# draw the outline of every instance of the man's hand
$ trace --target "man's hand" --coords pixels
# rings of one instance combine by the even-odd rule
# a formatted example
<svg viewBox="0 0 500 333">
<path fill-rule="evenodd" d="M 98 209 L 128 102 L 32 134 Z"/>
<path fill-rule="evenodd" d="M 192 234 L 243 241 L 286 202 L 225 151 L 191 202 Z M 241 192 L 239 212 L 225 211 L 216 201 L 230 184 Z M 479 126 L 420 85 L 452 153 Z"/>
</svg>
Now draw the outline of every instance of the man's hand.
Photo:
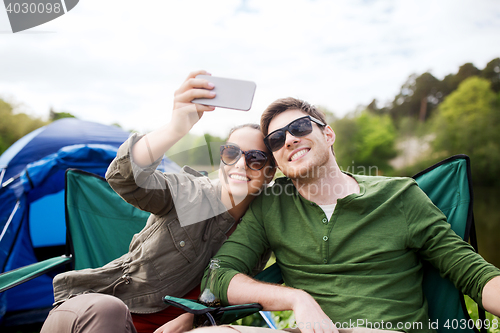
<svg viewBox="0 0 500 333">
<path fill-rule="evenodd" d="M 338 333 L 337 329 L 331 320 L 323 311 L 316 301 L 308 294 L 301 290 L 297 290 L 296 297 L 293 301 L 292 309 L 294 312 L 296 323 L 302 333 Z"/>
<path fill-rule="evenodd" d="M 230 305 L 251 303 L 256 302 L 261 304 L 265 311 L 276 311 L 293 310 L 298 327 L 302 333 L 338 333 L 338 331 L 330 319 L 323 311 L 317 302 L 305 291 L 280 285 L 265 283 L 255 280 L 243 274 L 236 274 L 230 281 L 227 293 Z"/>
<path fill-rule="evenodd" d="M 154 331 L 154 333 L 179 333 L 186 332 L 192 329 L 193 325 L 194 315 L 189 313 L 185 313 L 172 320 L 161 326 L 161 327 Z"/>
</svg>

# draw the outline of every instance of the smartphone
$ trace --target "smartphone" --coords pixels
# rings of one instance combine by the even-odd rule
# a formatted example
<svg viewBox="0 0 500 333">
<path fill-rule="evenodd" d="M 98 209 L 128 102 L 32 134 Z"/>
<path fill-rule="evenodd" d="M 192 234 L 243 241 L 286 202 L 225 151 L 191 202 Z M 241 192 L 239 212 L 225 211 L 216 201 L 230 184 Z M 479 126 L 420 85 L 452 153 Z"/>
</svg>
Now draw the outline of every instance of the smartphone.
<svg viewBox="0 0 500 333">
<path fill-rule="evenodd" d="M 251 107 L 256 88 L 256 84 L 251 81 L 247 81 L 232 79 L 211 76 L 209 75 L 198 75 L 197 78 L 201 78 L 209 81 L 214 84 L 214 88 L 212 90 L 217 94 L 213 99 L 203 98 L 194 99 L 192 102 L 194 103 L 237 110 L 248 111 Z"/>
</svg>

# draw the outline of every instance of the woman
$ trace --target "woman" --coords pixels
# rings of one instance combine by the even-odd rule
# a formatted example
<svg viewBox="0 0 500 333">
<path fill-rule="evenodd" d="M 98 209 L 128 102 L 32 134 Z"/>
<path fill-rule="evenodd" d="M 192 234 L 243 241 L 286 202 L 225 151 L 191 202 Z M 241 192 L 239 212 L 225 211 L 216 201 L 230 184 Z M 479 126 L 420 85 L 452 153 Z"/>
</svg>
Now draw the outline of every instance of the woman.
<svg viewBox="0 0 500 333">
<path fill-rule="evenodd" d="M 186 166 L 181 174 L 164 174 L 155 170 L 164 154 L 193 127 L 205 112 L 213 111 L 214 107 L 191 103 L 194 98 L 214 98 L 213 85 L 208 81 L 195 78 L 200 74 L 208 74 L 204 71 L 192 72 L 175 93 L 172 121 L 161 128 L 142 137 L 135 134 L 120 147 L 106 174 L 109 184 L 123 199 L 135 206 L 151 213 L 144 229 L 133 237 L 128 253 L 100 268 L 66 272 L 55 277 L 54 282 L 55 307 L 50 313 L 40 332 L 154 332 L 179 332 L 191 328 L 193 317 L 189 314 L 184 314 L 175 320 L 162 325 L 181 313 L 161 302 L 164 295 L 195 298 L 199 293 L 199 285 L 204 269 L 211 258 L 234 229 L 253 199 L 275 174 L 272 157 L 265 147 L 262 134 L 257 126 L 241 126 L 230 133 L 227 144 L 221 147 L 221 167 L 219 171 L 219 181 L 213 181 Z M 266 257 L 259 266 L 265 265 Z"/>
</svg>

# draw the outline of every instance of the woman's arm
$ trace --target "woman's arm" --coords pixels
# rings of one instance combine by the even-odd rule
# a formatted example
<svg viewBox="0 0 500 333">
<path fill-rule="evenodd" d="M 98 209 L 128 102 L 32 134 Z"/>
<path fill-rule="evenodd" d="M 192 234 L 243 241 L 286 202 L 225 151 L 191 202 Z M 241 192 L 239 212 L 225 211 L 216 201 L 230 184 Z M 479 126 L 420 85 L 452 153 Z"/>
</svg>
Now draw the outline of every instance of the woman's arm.
<svg viewBox="0 0 500 333">
<path fill-rule="evenodd" d="M 192 103 L 192 99 L 199 97 L 211 97 L 210 91 L 211 87 L 206 80 L 195 79 L 196 75 L 206 73 L 205 71 L 198 71 L 190 74 L 181 86 L 175 93 L 173 114 L 170 122 L 154 132 L 142 137 L 135 135 L 125 142 L 118 150 L 117 156 L 110 165 L 106 174 L 106 178 L 110 186 L 127 202 L 142 210 L 158 215 L 163 215 L 169 212 L 172 207 L 180 185 L 184 185 L 183 190 L 183 195 L 189 195 L 189 190 L 198 191 L 198 189 L 193 189 L 194 184 L 188 181 L 188 177 L 181 174 L 166 174 L 156 171 L 156 167 L 164 153 L 176 142 L 185 135 L 200 118 L 203 112 L 212 110 L 214 108 Z"/>
<path fill-rule="evenodd" d="M 138 166 L 143 167 L 150 165 L 165 154 L 173 145 L 189 132 L 192 127 L 199 121 L 205 111 L 214 111 L 214 107 L 191 103 L 194 98 L 212 98 L 216 95 L 210 90 L 214 87 L 212 83 L 201 79 L 195 79 L 198 74 L 208 74 L 204 71 L 195 71 L 190 74 L 180 87 L 174 94 L 174 104 L 171 122 L 141 138 L 132 148 L 132 154 L 134 161 Z"/>
</svg>

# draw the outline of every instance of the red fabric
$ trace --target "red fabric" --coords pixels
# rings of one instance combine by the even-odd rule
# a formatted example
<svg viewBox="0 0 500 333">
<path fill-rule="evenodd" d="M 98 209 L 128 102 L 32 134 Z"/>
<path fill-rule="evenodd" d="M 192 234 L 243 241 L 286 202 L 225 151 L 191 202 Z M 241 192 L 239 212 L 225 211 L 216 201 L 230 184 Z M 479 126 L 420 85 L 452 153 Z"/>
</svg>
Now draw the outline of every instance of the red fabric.
<svg viewBox="0 0 500 333">
<path fill-rule="evenodd" d="M 132 314 L 132 319 L 135 327 L 138 333 L 153 333 L 156 329 L 160 327 L 167 322 L 174 319 L 185 312 L 185 311 L 179 308 L 173 306 L 169 306 L 169 307 L 162 311 L 156 313 L 148 314 Z M 200 292 L 200 287 L 199 285 L 196 287 L 183 297 L 184 298 L 196 300 L 199 296 Z"/>
</svg>

